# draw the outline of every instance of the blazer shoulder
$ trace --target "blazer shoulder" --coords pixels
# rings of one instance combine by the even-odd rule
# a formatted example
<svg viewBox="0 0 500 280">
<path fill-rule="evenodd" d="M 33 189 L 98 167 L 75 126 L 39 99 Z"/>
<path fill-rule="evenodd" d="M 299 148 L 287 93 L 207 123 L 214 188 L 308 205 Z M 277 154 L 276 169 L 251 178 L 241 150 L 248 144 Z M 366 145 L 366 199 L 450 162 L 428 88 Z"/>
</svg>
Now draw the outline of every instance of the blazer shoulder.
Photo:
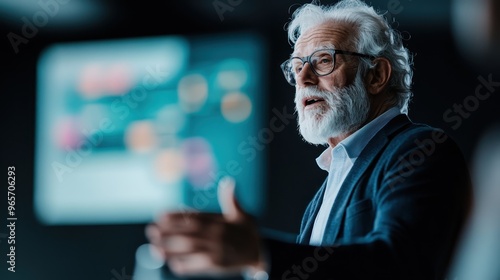
<svg viewBox="0 0 500 280">
<path fill-rule="evenodd" d="M 403 129 L 394 134 L 390 142 L 400 143 L 404 143 L 409 142 L 413 143 L 419 140 L 431 140 L 436 143 L 452 142 L 456 144 L 456 142 L 444 129 L 437 127 L 432 126 L 427 124 L 411 122 Z"/>
<path fill-rule="evenodd" d="M 404 128 L 389 136 L 389 142 L 386 151 L 392 154 L 400 155 L 410 151 L 417 152 L 424 152 L 428 156 L 436 155 L 442 152 L 449 153 L 463 157 L 463 153 L 455 139 L 443 129 L 426 124 L 413 122 L 410 121 Z"/>
</svg>

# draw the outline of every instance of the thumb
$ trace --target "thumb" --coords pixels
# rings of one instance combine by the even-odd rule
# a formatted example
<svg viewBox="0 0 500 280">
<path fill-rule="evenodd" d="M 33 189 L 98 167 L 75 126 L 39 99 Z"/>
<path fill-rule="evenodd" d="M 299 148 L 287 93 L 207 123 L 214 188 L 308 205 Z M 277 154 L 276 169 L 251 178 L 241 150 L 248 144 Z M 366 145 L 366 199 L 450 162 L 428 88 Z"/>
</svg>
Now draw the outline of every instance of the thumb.
<svg viewBox="0 0 500 280">
<path fill-rule="evenodd" d="M 231 176 L 227 176 L 222 178 L 219 182 L 218 187 L 218 199 L 222 212 L 227 221 L 235 222 L 240 221 L 244 219 L 246 215 L 239 203 L 236 199 L 235 194 L 235 181 Z"/>
</svg>

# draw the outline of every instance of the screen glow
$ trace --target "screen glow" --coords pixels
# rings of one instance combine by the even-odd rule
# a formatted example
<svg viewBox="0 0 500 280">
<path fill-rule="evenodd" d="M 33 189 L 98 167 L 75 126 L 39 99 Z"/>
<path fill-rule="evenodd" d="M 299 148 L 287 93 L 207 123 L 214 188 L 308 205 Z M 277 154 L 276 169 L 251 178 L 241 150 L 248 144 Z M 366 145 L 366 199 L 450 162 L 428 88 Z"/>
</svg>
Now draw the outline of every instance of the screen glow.
<svg viewBox="0 0 500 280">
<path fill-rule="evenodd" d="M 249 212 L 259 216 L 264 200 L 264 156 L 262 150 L 241 149 L 247 138 L 257 134 L 263 123 L 265 89 L 262 85 L 264 55 L 261 39 L 251 34 L 228 34 L 216 36 L 193 37 L 169 36 L 53 44 L 43 52 L 38 63 L 35 184 L 35 212 L 43 224 L 88 224 L 141 223 L 150 221 L 159 211 L 188 209 L 192 208 L 202 211 L 219 211 L 215 187 L 220 176 L 233 175 L 237 182 L 237 195 Z"/>
</svg>

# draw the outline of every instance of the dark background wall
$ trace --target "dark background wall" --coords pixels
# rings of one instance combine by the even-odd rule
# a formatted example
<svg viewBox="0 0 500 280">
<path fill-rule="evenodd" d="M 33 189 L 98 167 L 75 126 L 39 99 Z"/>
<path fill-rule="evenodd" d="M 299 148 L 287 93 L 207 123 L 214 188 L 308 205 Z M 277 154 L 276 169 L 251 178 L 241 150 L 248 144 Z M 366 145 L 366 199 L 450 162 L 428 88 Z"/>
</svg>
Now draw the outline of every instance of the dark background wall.
<svg viewBox="0 0 500 280">
<path fill-rule="evenodd" d="M 51 43 L 175 34 L 193 35 L 243 31 L 256 31 L 265 38 L 268 50 L 268 110 L 262 113 L 270 118 L 272 109 L 293 108 L 293 90 L 283 78 L 278 65 L 292 52 L 283 27 L 295 5 L 309 1 L 252 1 L 248 0 L 194 1 L 85 1 L 69 0 L 66 4 L 60 4 L 60 13 L 51 17 L 49 22 L 15 52 L 7 36 L 11 31 L 20 35 L 23 24 L 22 17 L 30 18 L 41 8 L 33 1 L 31 9 L 14 12 L 7 1 L 0 5 L 1 69 L 0 84 L 1 106 L 1 174 L 6 174 L 7 166 L 16 165 L 18 220 L 16 230 L 17 249 L 16 267 L 18 272 L 6 279 L 114 279 L 114 272 L 131 274 L 134 266 L 134 255 L 137 247 L 146 242 L 143 224 L 84 226 L 42 226 L 35 218 L 32 207 L 36 77 L 36 61 L 41 51 Z M 442 128 L 457 140 L 468 162 L 472 160 L 477 142 L 484 131 L 499 119 L 500 101 L 498 95 L 500 87 L 494 87 L 489 98 L 479 103 L 459 125 L 443 117 L 446 111 L 474 96 L 481 77 L 500 82 L 500 73 L 493 58 L 477 55 L 483 52 L 480 48 L 463 50 L 455 33 L 453 1 L 378 0 L 370 2 L 378 9 L 388 11 L 387 15 L 395 20 L 394 25 L 407 37 L 405 44 L 414 55 L 414 95 L 409 114 L 411 119 Z M 298 231 L 301 216 L 309 200 L 327 175 L 316 167 L 315 159 L 324 148 L 307 145 L 297 134 L 296 123 L 291 123 L 264 148 L 268 158 L 267 199 L 266 214 L 260 222 L 264 227 L 294 233 Z M 2 225 L 0 231 L 0 276 L 6 272 L 6 228 Z M 6 189 L 1 191 L 2 224 L 5 222 Z M 219 16 L 213 4 L 223 3 L 232 7 Z M 91 7 L 86 10 L 80 7 L 85 2 Z"/>
</svg>

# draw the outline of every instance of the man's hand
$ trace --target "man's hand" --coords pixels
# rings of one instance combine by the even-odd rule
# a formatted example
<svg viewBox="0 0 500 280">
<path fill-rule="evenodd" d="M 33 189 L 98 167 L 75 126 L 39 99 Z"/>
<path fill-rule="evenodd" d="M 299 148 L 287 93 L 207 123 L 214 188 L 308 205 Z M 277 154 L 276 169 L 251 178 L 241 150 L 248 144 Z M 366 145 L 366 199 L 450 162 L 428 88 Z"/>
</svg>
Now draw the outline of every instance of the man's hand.
<svg viewBox="0 0 500 280">
<path fill-rule="evenodd" d="M 218 198 L 223 214 L 194 212 L 171 212 L 162 214 L 155 222 L 146 227 L 146 234 L 151 243 L 156 247 L 165 260 L 171 270 L 178 275 L 219 275 L 238 274 L 247 269 L 263 269 L 262 255 L 259 236 L 256 224 L 252 217 L 244 212 L 234 196 L 235 184 L 233 178 L 225 178 L 220 181 L 218 189 Z"/>
</svg>

